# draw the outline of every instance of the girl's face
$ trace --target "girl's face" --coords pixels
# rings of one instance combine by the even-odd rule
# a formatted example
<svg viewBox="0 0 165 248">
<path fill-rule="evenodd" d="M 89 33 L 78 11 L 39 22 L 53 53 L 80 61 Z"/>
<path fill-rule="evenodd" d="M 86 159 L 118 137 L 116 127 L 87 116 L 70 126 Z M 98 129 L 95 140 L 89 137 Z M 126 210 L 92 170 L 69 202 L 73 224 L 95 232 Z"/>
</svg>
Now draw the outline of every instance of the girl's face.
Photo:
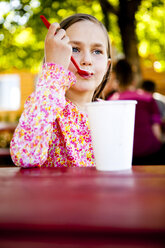
<svg viewBox="0 0 165 248">
<path fill-rule="evenodd" d="M 72 86 L 71 90 L 75 90 L 79 92 L 91 92 L 92 95 L 97 87 L 98 87 L 107 71 L 110 62 L 107 55 L 107 39 L 105 34 L 101 27 L 97 24 L 87 20 L 75 23 L 69 27 L 66 31 L 68 37 L 69 37 L 72 48 L 72 55 L 75 59 L 79 65 L 81 69 L 83 69 L 93 73 L 93 75 L 88 77 L 83 77 L 78 74 L 76 69 L 71 61 L 69 66 L 69 70 L 75 74 L 77 79 L 77 83 L 73 86 Z"/>
</svg>

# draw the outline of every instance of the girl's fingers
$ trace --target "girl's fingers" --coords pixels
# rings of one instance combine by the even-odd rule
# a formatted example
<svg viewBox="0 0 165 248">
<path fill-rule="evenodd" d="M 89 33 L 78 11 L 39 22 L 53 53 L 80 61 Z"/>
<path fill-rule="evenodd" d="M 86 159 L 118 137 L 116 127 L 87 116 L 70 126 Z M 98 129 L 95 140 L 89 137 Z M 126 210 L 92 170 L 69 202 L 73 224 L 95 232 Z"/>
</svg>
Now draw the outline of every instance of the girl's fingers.
<svg viewBox="0 0 165 248">
<path fill-rule="evenodd" d="M 60 27 L 59 23 L 54 23 L 50 25 L 47 35 L 48 38 L 54 38 L 58 40 L 64 40 L 65 37 L 66 37 L 66 31 L 64 29 L 60 29 Z M 69 40 L 67 39 L 65 39 L 65 40 Z"/>
<path fill-rule="evenodd" d="M 54 36 L 58 29 L 60 29 L 60 27 L 59 23 L 54 23 L 52 24 L 51 24 L 48 30 L 47 36 L 50 37 L 54 37 Z"/>
<path fill-rule="evenodd" d="M 64 36 L 62 39 L 62 41 L 66 42 L 64 43 L 69 43 L 69 41 L 70 41 L 68 36 Z"/>
<path fill-rule="evenodd" d="M 63 40 L 66 36 L 66 31 L 63 29 L 59 29 L 55 35 L 55 38 L 61 40 Z"/>
<path fill-rule="evenodd" d="M 72 48 L 70 44 L 69 46 L 69 38 L 66 34 L 66 32 L 64 29 L 60 29 L 60 25 L 57 23 L 53 23 L 49 28 L 45 41 L 45 61 L 62 65 L 63 67 L 67 69 L 69 65 L 70 61 L 70 59 L 72 52 Z"/>
</svg>

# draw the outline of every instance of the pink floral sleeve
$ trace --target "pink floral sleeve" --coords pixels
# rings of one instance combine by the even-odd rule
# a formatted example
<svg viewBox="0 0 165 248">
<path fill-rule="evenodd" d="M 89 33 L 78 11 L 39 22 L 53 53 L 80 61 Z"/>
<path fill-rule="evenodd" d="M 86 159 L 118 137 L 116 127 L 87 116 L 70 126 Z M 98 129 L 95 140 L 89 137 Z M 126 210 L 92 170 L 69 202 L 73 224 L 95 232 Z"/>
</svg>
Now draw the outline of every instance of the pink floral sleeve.
<svg viewBox="0 0 165 248">
<path fill-rule="evenodd" d="M 65 93 L 68 88 L 75 82 L 75 78 L 74 74 L 69 71 L 67 71 L 61 66 L 54 64 L 48 63 L 43 65 L 41 77 L 40 77 L 36 87 L 36 91 L 28 98 L 25 105 L 25 109 L 19 121 L 19 123 L 15 131 L 10 147 L 11 156 L 15 165 L 25 167 L 31 167 L 40 166 L 46 161 L 49 145 L 49 141 L 52 133 L 53 127 L 53 123 L 65 106 L 66 101 L 65 98 Z"/>
</svg>

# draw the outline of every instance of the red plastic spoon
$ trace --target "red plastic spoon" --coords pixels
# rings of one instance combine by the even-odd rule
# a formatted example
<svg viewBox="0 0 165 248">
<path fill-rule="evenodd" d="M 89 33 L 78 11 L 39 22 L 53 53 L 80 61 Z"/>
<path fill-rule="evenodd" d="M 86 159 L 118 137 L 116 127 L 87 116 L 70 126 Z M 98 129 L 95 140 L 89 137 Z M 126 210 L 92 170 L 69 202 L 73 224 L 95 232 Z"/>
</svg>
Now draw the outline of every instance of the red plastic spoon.
<svg viewBox="0 0 165 248">
<path fill-rule="evenodd" d="M 77 71 L 80 76 L 89 76 L 94 74 L 92 73 L 91 73 L 85 70 L 80 69 L 77 63 L 73 57 L 74 56 L 71 56 L 71 60 L 75 67 L 76 67 Z M 49 29 L 50 25 L 50 24 L 46 18 L 44 17 L 46 16 L 40 15 L 40 17 L 43 22 L 48 29 Z"/>
</svg>

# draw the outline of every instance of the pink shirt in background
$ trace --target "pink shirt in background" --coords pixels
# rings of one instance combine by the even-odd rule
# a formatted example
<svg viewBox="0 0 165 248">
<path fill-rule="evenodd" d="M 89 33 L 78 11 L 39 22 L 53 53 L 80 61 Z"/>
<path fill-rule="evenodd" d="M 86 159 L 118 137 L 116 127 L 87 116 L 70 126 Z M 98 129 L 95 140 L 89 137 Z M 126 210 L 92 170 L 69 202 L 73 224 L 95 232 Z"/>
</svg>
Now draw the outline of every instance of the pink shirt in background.
<svg viewBox="0 0 165 248">
<path fill-rule="evenodd" d="M 54 64 L 43 64 L 42 73 L 36 87 L 36 91 L 29 97 L 25 105 L 25 109 L 19 121 L 19 123 L 16 129 L 10 146 L 11 156 L 15 165 L 23 167 L 61 167 L 63 166 L 68 167 L 79 166 L 90 167 L 95 166 L 94 161 L 94 157 L 90 131 L 88 125 L 88 118 L 86 113 L 81 111 L 69 100 L 65 98 L 65 93 L 68 88 L 76 82 L 74 74 L 65 70 L 61 66 Z"/>
<path fill-rule="evenodd" d="M 133 156 L 146 156 L 158 151 L 161 147 L 161 143 L 155 136 L 152 131 L 152 125 L 155 123 L 161 124 L 161 120 L 160 113 L 158 109 L 157 105 L 151 94 L 147 93 L 142 90 L 138 89 L 140 90 L 133 91 L 129 91 L 129 90 L 119 93 L 117 92 L 112 95 L 108 100 L 135 100 L 138 102 L 136 106 L 135 124 L 134 141 L 134 145 Z"/>
</svg>

